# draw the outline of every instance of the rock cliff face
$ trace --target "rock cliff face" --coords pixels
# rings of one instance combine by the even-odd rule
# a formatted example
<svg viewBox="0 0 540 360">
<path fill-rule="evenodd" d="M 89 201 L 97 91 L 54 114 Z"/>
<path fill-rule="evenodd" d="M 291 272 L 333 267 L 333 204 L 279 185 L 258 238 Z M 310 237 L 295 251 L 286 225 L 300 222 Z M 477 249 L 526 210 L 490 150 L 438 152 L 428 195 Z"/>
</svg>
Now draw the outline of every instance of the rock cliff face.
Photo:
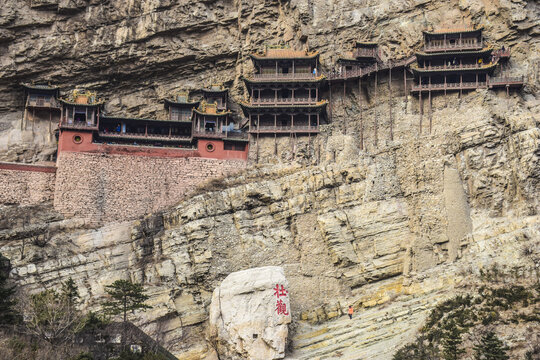
<svg viewBox="0 0 540 360">
<path fill-rule="evenodd" d="M 524 255 L 523 247 L 539 246 L 540 143 L 538 85 L 538 3 L 531 1 L 369 1 L 351 2 L 289 1 L 97 1 L 32 0 L 23 3 L 5 0 L 0 9 L 0 159 L 31 161 L 45 159 L 47 143 L 20 129 L 22 92 L 15 85 L 21 81 L 49 79 L 65 88 L 84 86 L 100 92 L 109 100 L 106 111 L 141 116 L 163 116 L 159 100 L 175 89 L 196 89 L 217 80 L 231 85 L 233 97 L 244 96 L 239 76 L 251 70 L 247 54 L 281 38 L 294 46 L 320 50 L 323 66 L 330 66 L 351 41 L 360 38 L 380 41 L 384 56 L 405 57 L 419 44 L 423 27 L 445 27 L 453 24 L 484 25 L 487 39 L 512 49 L 511 71 L 526 76 L 526 87 L 518 94 L 507 95 L 486 90 L 434 98 L 431 134 L 425 116 L 420 130 L 417 99 L 395 92 L 391 106 L 394 140 L 390 141 L 389 95 L 382 79 L 375 99 L 372 79 L 360 95 L 356 87 L 337 92 L 332 103 L 332 121 L 318 138 L 320 157 L 310 165 L 280 164 L 250 168 L 242 175 L 224 180 L 221 189 L 189 198 L 165 213 L 152 215 L 135 223 L 112 223 L 98 229 L 88 229 L 83 220 L 62 218 L 46 204 L 36 207 L 2 207 L 0 251 L 12 261 L 12 278 L 25 290 L 32 291 L 55 286 L 71 275 L 80 288 L 86 306 L 95 307 L 103 295 L 103 287 L 122 277 L 146 283 L 154 309 L 138 316 L 137 324 L 158 337 L 182 359 L 199 359 L 214 353 L 206 334 L 212 292 L 229 273 L 261 266 L 282 266 L 289 283 L 293 338 L 287 353 L 303 359 L 343 355 L 347 358 L 387 359 L 398 344 L 415 332 L 429 308 L 437 301 L 451 295 L 483 269 L 495 263 L 526 273 L 537 268 L 539 259 Z M 362 320 L 344 331 L 338 318 L 353 303 Z M 363 125 L 364 150 L 360 150 L 360 120 Z M 359 117 L 359 95 L 364 105 L 363 118 Z M 347 352 L 340 345 L 349 342 L 356 345 Z M 374 337 L 368 338 L 364 329 L 371 329 Z"/>
</svg>

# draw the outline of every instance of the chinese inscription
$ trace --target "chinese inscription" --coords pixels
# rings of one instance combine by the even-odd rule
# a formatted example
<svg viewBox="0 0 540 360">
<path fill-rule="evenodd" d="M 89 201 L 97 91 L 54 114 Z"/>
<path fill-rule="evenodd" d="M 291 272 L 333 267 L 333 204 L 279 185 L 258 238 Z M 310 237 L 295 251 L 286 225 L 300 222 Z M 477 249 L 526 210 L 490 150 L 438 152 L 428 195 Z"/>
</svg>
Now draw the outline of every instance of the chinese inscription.
<svg viewBox="0 0 540 360">
<path fill-rule="evenodd" d="M 288 290 L 285 289 L 283 285 L 276 284 L 275 288 L 273 288 L 274 292 L 274 297 L 275 295 L 277 299 L 276 306 L 276 311 L 278 315 L 289 315 L 289 313 L 287 310 L 287 306 L 285 302 L 284 303 L 282 299 L 279 298 L 283 297 L 287 297 L 288 295 Z"/>
</svg>

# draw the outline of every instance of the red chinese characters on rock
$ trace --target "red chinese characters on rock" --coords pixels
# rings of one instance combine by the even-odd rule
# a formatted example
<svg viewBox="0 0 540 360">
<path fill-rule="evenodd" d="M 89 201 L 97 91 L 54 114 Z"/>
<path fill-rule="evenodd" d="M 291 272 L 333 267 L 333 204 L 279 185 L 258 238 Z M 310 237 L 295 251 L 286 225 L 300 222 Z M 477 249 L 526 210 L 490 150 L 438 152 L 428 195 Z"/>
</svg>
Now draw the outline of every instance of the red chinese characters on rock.
<svg viewBox="0 0 540 360">
<path fill-rule="evenodd" d="M 275 288 L 273 288 L 274 292 L 274 296 L 278 297 L 277 298 L 276 307 L 276 311 L 278 315 L 289 315 L 289 312 L 287 311 L 287 307 L 286 303 L 279 297 L 284 297 L 288 296 L 288 290 L 285 289 L 283 285 L 276 284 Z"/>
</svg>

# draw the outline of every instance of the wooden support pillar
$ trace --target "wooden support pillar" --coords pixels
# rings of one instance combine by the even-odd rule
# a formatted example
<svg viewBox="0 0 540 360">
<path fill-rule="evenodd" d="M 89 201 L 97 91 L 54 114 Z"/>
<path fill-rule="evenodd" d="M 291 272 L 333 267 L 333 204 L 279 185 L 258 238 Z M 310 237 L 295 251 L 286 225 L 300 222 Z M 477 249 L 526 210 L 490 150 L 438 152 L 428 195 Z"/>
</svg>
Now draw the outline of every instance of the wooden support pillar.
<svg viewBox="0 0 540 360">
<path fill-rule="evenodd" d="M 277 89 L 275 89 L 275 103 L 277 103 Z"/>
<path fill-rule="evenodd" d="M 422 89 L 420 89 L 419 96 L 419 114 L 420 118 L 419 127 L 419 133 L 422 134 L 422 119 L 423 111 L 422 94 Z"/>
<path fill-rule="evenodd" d="M 33 134 L 34 131 L 35 115 L 35 108 L 33 108 L 32 111 L 32 119 L 31 128 Z"/>
<path fill-rule="evenodd" d="M 294 116 L 295 115 L 291 114 L 291 130 L 294 126 Z"/>
<path fill-rule="evenodd" d="M 146 122 L 145 127 L 145 136 L 149 135 L 148 134 L 148 125 Z"/>
<path fill-rule="evenodd" d="M 329 107 L 329 119 L 331 123 L 332 121 L 332 110 L 333 106 L 332 97 L 332 84 L 333 83 L 329 82 Z"/>
<path fill-rule="evenodd" d="M 277 127 L 277 114 L 274 114 L 274 128 L 276 131 Z"/>
<path fill-rule="evenodd" d="M 462 74 L 460 74 L 460 99 L 462 96 L 463 87 L 462 84 L 463 84 L 462 79 Z"/>
<path fill-rule="evenodd" d="M 172 126 L 169 126 L 169 136 L 167 137 L 171 138 L 172 132 Z"/>
<path fill-rule="evenodd" d="M 389 109 L 390 132 L 390 140 L 393 141 L 393 126 L 392 109 L 393 105 L 392 92 L 391 81 L 392 83 L 392 67 L 390 64 L 389 71 L 389 79 L 388 83 L 389 87 L 389 100 L 390 104 Z"/>
<path fill-rule="evenodd" d="M 432 105 L 431 88 L 428 92 L 429 111 L 429 132 L 431 135 L 432 127 Z"/>
<path fill-rule="evenodd" d="M 376 148 L 378 144 L 378 121 L 376 109 L 374 118 L 375 122 L 374 123 L 374 142 Z M 376 105 L 377 104 L 378 98 L 377 100 L 378 88 L 378 66 L 376 62 L 375 81 L 375 103 Z M 375 104 L 375 110 L 376 106 Z"/>
<path fill-rule="evenodd" d="M 347 118 L 346 113 L 343 119 L 343 134 L 346 135 L 347 133 L 347 127 L 348 129 L 347 122 Z M 342 104 L 346 103 L 345 102 L 346 92 L 346 79 L 344 79 L 343 86 L 343 95 Z"/>
<path fill-rule="evenodd" d="M 360 122 L 360 146 L 361 150 L 364 150 L 364 138 L 363 119 L 363 113 L 362 94 L 362 86 L 361 77 L 359 77 L 359 102 Z"/>
</svg>

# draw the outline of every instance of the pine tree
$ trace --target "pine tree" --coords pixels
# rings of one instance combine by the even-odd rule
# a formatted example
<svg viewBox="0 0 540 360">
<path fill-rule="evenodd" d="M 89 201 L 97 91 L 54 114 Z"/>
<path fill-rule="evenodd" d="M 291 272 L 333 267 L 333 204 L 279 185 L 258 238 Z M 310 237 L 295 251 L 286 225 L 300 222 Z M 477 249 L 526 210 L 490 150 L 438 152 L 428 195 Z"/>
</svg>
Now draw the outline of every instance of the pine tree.
<svg viewBox="0 0 540 360">
<path fill-rule="evenodd" d="M 7 283 L 9 268 L 9 260 L 0 254 L 0 326 L 13 324 L 18 322 L 20 320 L 20 316 L 18 312 L 14 309 L 16 302 L 13 296 L 15 292 L 14 287 L 8 286 Z"/>
<path fill-rule="evenodd" d="M 489 331 L 482 337 L 479 344 L 474 347 L 476 360 L 507 360 L 510 358 L 506 353 L 509 348 L 499 339 L 493 331 Z"/>
<path fill-rule="evenodd" d="M 460 356 L 466 352 L 460 348 L 461 343 L 462 345 L 461 333 L 459 329 L 458 329 L 454 320 L 451 320 L 448 324 L 447 329 L 442 340 L 443 346 L 443 358 L 446 360 L 458 360 Z"/>
<path fill-rule="evenodd" d="M 139 309 L 143 311 L 152 307 L 144 303 L 149 297 L 144 292 L 144 287 L 140 284 L 136 284 L 126 280 L 116 280 L 112 285 L 106 286 L 106 291 L 112 299 L 104 304 L 104 309 L 107 314 L 114 315 L 123 314 L 123 321 L 127 322 L 127 312 Z"/>
<path fill-rule="evenodd" d="M 76 305 L 80 298 L 78 291 L 78 289 L 75 284 L 74 280 L 70 277 L 66 281 L 62 283 L 62 287 L 61 292 L 63 297 L 64 296 L 65 297 L 68 303 L 72 307 Z"/>
</svg>

